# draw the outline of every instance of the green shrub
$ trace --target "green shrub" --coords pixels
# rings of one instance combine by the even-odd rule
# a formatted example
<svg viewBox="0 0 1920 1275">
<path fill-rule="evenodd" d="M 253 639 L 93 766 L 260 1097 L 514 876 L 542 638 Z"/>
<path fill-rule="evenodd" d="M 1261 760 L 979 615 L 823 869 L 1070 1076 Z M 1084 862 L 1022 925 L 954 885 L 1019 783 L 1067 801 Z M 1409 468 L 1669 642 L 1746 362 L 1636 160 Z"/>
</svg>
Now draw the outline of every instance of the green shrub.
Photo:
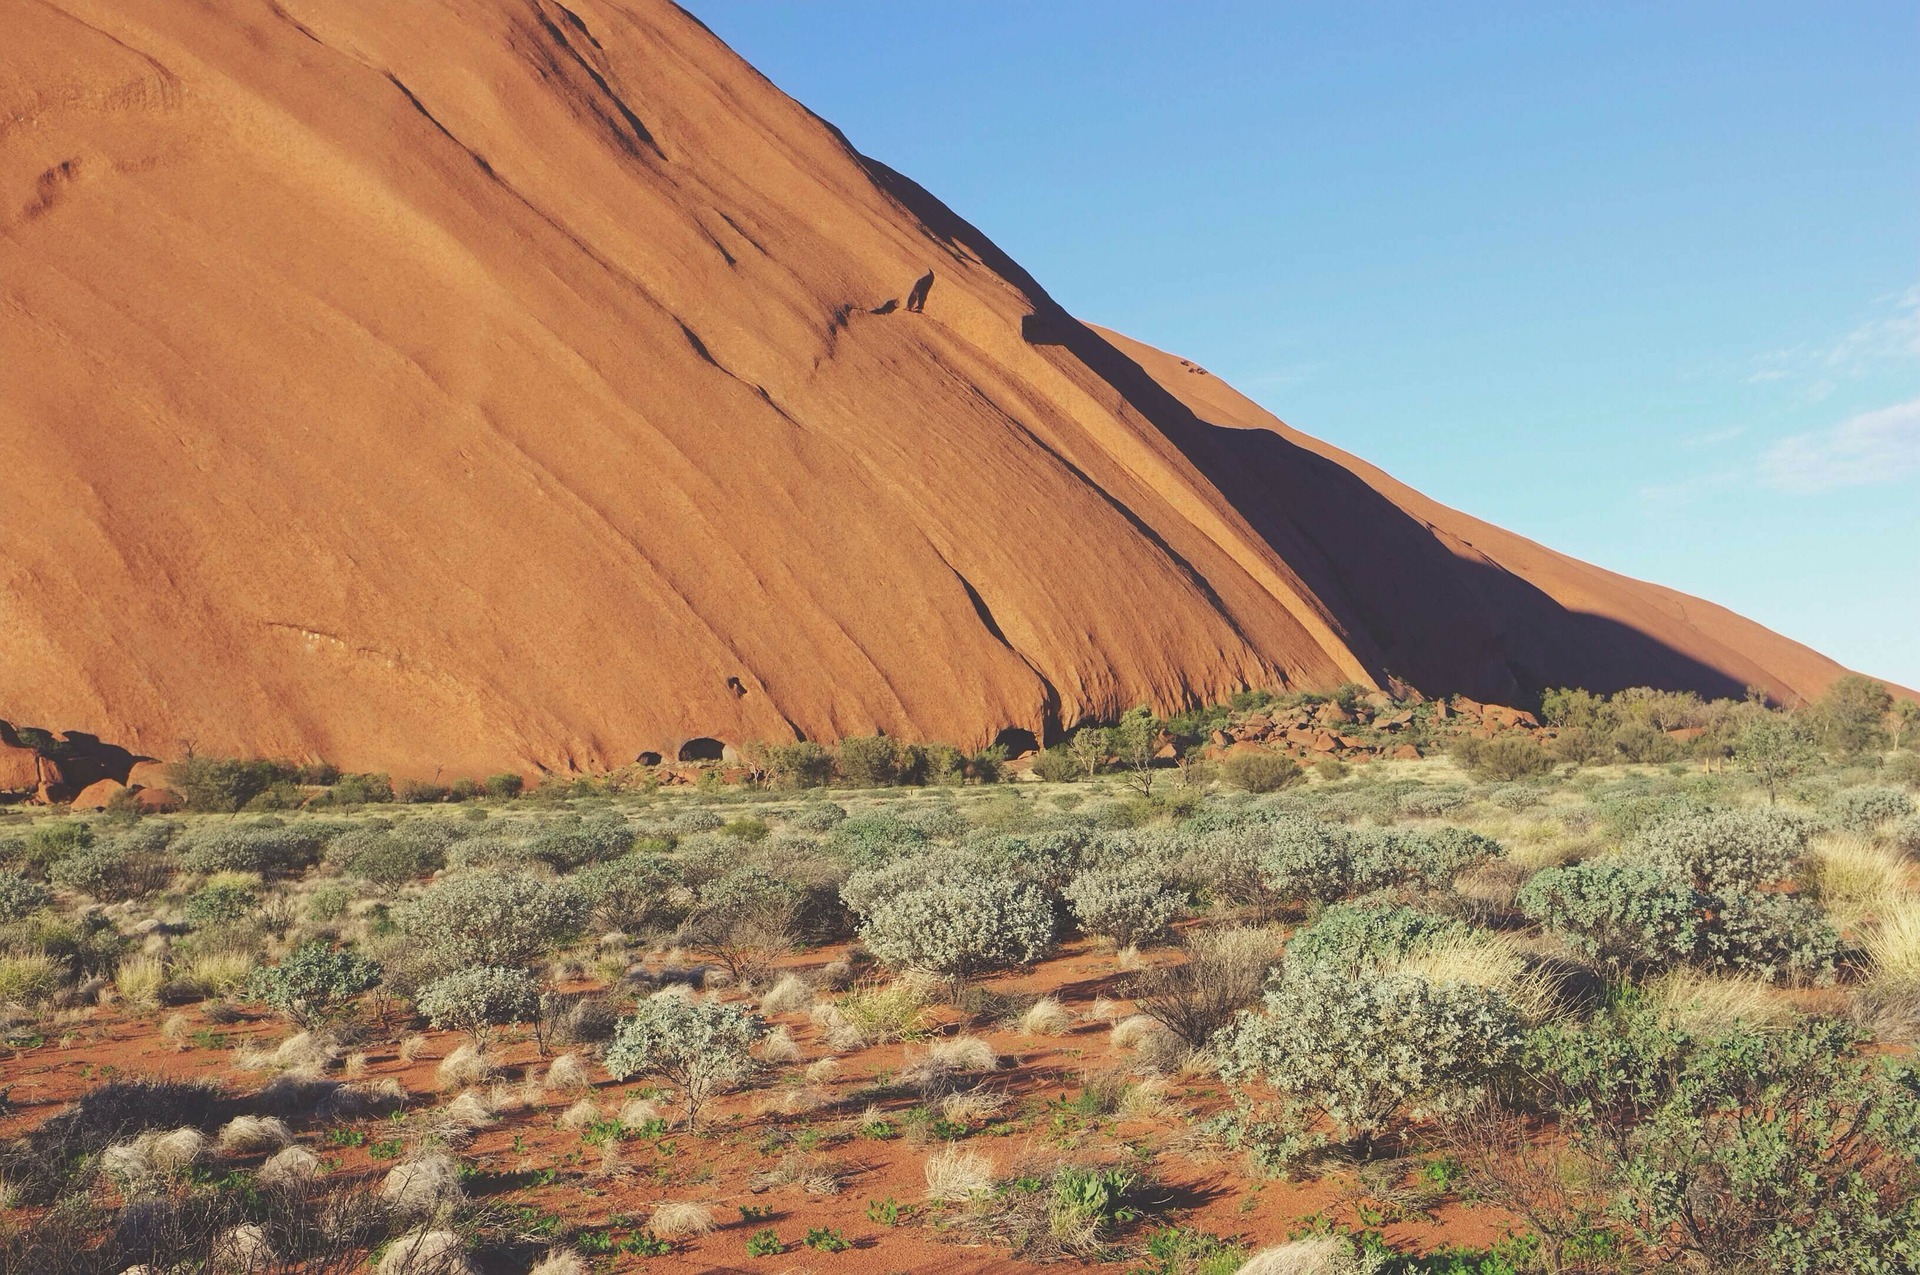
<svg viewBox="0 0 1920 1275">
<path fill-rule="evenodd" d="M 585 864 L 617 858 L 633 850 L 636 839 L 635 829 L 619 816 L 576 820 L 546 826 L 527 843 L 529 856 L 559 871 L 567 871 Z"/>
<path fill-rule="evenodd" d="M 1055 916 L 1045 893 L 1028 880 L 991 874 L 929 872 L 918 884 L 866 902 L 859 934 L 867 949 L 884 964 L 894 968 L 918 968 L 961 979 L 989 969 L 1030 965 L 1051 947 Z"/>
<path fill-rule="evenodd" d="M 1043 751 L 1036 757 L 1033 769 L 1039 780 L 1052 783 L 1066 783 L 1079 781 L 1083 774 L 1083 765 L 1065 745 L 1056 745 Z"/>
<path fill-rule="evenodd" d="M 468 1032 L 483 1046 L 493 1027 L 531 1020 L 539 1013 L 540 985 L 526 969 L 485 966 L 456 971 L 429 982 L 414 997 L 416 1007 L 435 1029 L 453 1029 Z"/>
<path fill-rule="evenodd" d="M 1520 891 L 1516 902 L 1527 915 L 1552 929 L 1575 950 L 1609 968 L 1624 971 L 1644 969 L 1664 962 L 1689 960 L 1700 948 L 1708 900 L 1669 868 L 1624 860 L 1606 859 L 1547 869 L 1535 875 Z"/>
<path fill-rule="evenodd" d="M 93 829 L 89 824 L 75 820 L 38 821 L 29 831 L 23 842 L 14 843 L 15 853 L 11 856 L 20 870 L 29 875 L 45 876 L 54 864 L 91 846 L 95 839 Z"/>
<path fill-rule="evenodd" d="M 884 815 L 862 815 L 848 818 L 833 829 L 827 845 L 850 863 L 859 866 L 883 863 L 905 853 L 924 846 L 928 838 L 921 830 L 899 819 Z"/>
<path fill-rule="evenodd" d="M 1833 977 L 1843 947 L 1839 932 L 1816 904 L 1800 896 L 1735 889 L 1716 897 L 1711 922 L 1704 930 L 1700 963 L 1773 980 L 1828 981 Z"/>
<path fill-rule="evenodd" d="M 1250 793 L 1261 794 L 1275 792 L 1299 782 L 1304 776 L 1298 763 L 1285 753 L 1266 750 L 1238 750 L 1230 753 L 1220 765 L 1221 779 L 1230 786 Z"/>
<path fill-rule="evenodd" d="M 514 773 L 500 773 L 488 777 L 484 782 L 485 790 L 489 796 L 498 799 L 512 799 L 520 796 L 524 788 L 524 780 L 521 775 Z"/>
<path fill-rule="evenodd" d="M 319 1027 L 338 1018 L 347 1011 L 354 996 L 379 984 L 383 970 L 378 963 L 350 949 L 332 949 L 324 942 L 312 941 L 295 948 L 279 965 L 254 970 L 249 987 L 250 995 L 305 1027 Z"/>
<path fill-rule="evenodd" d="M 1083 872 L 1072 878 L 1062 892 L 1082 933 L 1107 937 L 1123 948 L 1159 940 L 1167 934 L 1171 922 L 1185 911 L 1186 894 L 1170 883 L 1162 870 L 1150 860 L 1133 859 Z"/>
<path fill-rule="evenodd" d="M 764 841 L 770 832 L 770 826 L 762 819 L 752 816 L 743 816 L 729 821 L 719 830 L 722 835 L 751 844 Z"/>
<path fill-rule="evenodd" d="M 902 760 L 901 749 L 894 741 L 883 735 L 847 737 L 840 742 L 835 758 L 835 768 L 840 778 L 851 787 L 866 788 L 889 786 L 899 783 Z"/>
<path fill-rule="evenodd" d="M 766 1029 L 763 1020 L 740 1007 L 715 1000 L 691 1000 L 663 994 L 642 1001 L 633 1016 L 620 1022 L 606 1051 L 604 1063 L 609 1076 L 620 1081 L 637 1074 L 660 1076 L 680 1088 L 688 1127 L 696 1127 L 700 1108 L 716 1093 L 744 1080 L 754 1070 L 750 1050 Z"/>
<path fill-rule="evenodd" d="M 395 798 L 390 778 L 384 773 L 344 774 L 327 791 L 323 804 L 338 806 L 352 806 L 391 803 Z"/>
<path fill-rule="evenodd" d="M 294 777 L 289 769 L 267 761 L 226 758 L 192 757 L 168 766 L 169 785 L 182 796 L 188 808 L 196 811 L 230 813 L 238 811 L 274 784 Z"/>
<path fill-rule="evenodd" d="M 189 832 L 175 843 L 179 866 L 185 871 L 206 874 L 224 871 L 249 872 L 265 875 L 287 875 L 317 863 L 327 842 L 341 830 L 341 825 L 301 822 L 283 826 L 267 822 L 253 825 L 204 825 Z"/>
<path fill-rule="evenodd" d="M 1259 870 L 1265 890 L 1278 899 L 1329 902 L 1349 896 L 1356 888 L 1354 856 L 1355 838 L 1344 828 L 1305 816 L 1286 814 L 1256 827 L 1257 834 L 1264 843 L 1258 849 Z"/>
<path fill-rule="evenodd" d="M 445 843 L 437 838 L 410 835 L 406 832 L 370 827 L 354 829 L 340 836 L 329 845 L 325 857 L 346 872 L 378 885 L 392 888 L 429 876 L 445 866 L 447 855 Z"/>
<path fill-rule="evenodd" d="M 1882 770 L 1883 777 L 1891 784 L 1899 785 L 1909 789 L 1920 789 L 1920 753 L 1904 751 L 1893 754 L 1887 759 Z"/>
<path fill-rule="evenodd" d="M 1244 1013 L 1219 1041 L 1224 1073 L 1232 1080 L 1256 1075 L 1290 1098 L 1307 1128 L 1324 1114 L 1365 1146 L 1402 1116 L 1447 1111 L 1470 1101 L 1516 1060 L 1522 1037 L 1520 1019 L 1511 1005 L 1493 991 L 1465 983 L 1431 983 L 1410 974 L 1354 979 L 1339 974 L 1290 972 L 1267 992 L 1262 1013 Z"/>
<path fill-rule="evenodd" d="M 767 782 L 780 787 L 801 789 L 823 787 L 830 781 L 834 772 L 834 755 L 819 744 L 809 740 L 789 743 L 770 743 L 750 744 L 744 751 L 745 757 Z"/>
<path fill-rule="evenodd" d="M 166 884 L 168 873 L 158 855 L 131 849 L 117 841 L 103 843 L 97 842 L 55 861 L 48 870 L 49 881 L 58 887 L 79 892 L 100 900 L 115 901 L 137 898 Z"/>
<path fill-rule="evenodd" d="M 249 916 L 258 906 L 258 899 L 252 890 L 240 885 L 229 883 L 216 883 L 197 891 L 187 899 L 184 909 L 187 919 L 197 928 L 213 928 L 237 922 Z"/>
<path fill-rule="evenodd" d="M 1449 749 L 1454 759 L 1479 781 L 1513 781 L 1549 774 L 1554 769 L 1555 759 L 1529 735 L 1510 731 L 1497 734 L 1488 740 L 1469 735 L 1457 738 Z"/>
<path fill-rule="evenodd" d="M 1496 785 L 1486 793 L 1486 800 L 1491 804 L 1507 810 L 1515 811 L 1534 808 L 1544 803 L 1549 794 L 1548 789 L 1533 783 L 1513 782 Z"/>
<path fill-rule="evenodd" d="M 1542 1077 L 1549 1102 L 1606 1170 L 1623 1216 L 1656 1263 L 1730 1271 L 1772 1271 L 1827 1275 L 1911 1271 L 1920 1194 L 1920 1085 L 1906 1065 L 1862 1058 L 1852 1029 L 1835 1020 L 1801 1019 L 1777 1030 L 1738 1031 L 1713 1039 L 1699 1039 L 1666 1024 L 1654 1008 L 1630 998 L 1588 1025 L 1545 1028 L 1533 1040 L 1531 1071 Z"/>
<path fill-rule="evenodd" d="M 849 817 L 845 808 L 831 801 L 810 801 L 785 817 L 787 824 L 796 831 L 819 833 L 829 832 Z"/>
<path fill-rule="evenodd" d="M 1912 797 L 1901 789 L 1889 787 L 1861 786 L 1842 790 L 1829 805 L 1829 813 L 1839 826 L 1852 831 L 1869 832 L 1883 824 L 1914 814 L 1915 806 Z"/>
<path fill-rule="evenodd" d="M 1286 946 L 1286 960 L 1290 970 L 1323 971 L 1357 978 L 1362 972 L 1388 965 L 1442 941 L 1468 933 L 1468 927 L 1456 920 L 1400 905 L 1338 904 L 1326 908 L 1311 925 L 1297 932 Z"/>
<path fill-rule="evenodd" d="M 659 855 L 634 854 L 588 866 L 570 878 L 598 926 L 623 930 L 635 930 L 668 925 L 680 919 L 686 908 L 675 900 L 682 884 L 680 870 L 673 860 Z"/>
<path fill-rule="evenodd" d="M 1806 851 L 1807 829 L 1804 823 L 1772 810 L 1713 810 L 1669 818 L 1653 823 L 1628 843 L 1629 854 L 1691 879 L 1706 893 L 1788 881 L 1797 872 Z"/>
<path fill-rule="evenodd" d="M 0 924 L 10 924 L 21 920 L 49 906 L 53 900 L 52 892 L 45 886 L 14 873 L 0 873 Z"/>
<path fill-rule="evenodd" d="M 519 875 L 478 873 L 441 880 L 395 910 L 400 930 L 415 942 L 424 961 L 443 972 L 476 966 L 525 967 L 579 934 L 586 919 L 586 903 L 570 881 L 546 881 Z"/>
</svg>

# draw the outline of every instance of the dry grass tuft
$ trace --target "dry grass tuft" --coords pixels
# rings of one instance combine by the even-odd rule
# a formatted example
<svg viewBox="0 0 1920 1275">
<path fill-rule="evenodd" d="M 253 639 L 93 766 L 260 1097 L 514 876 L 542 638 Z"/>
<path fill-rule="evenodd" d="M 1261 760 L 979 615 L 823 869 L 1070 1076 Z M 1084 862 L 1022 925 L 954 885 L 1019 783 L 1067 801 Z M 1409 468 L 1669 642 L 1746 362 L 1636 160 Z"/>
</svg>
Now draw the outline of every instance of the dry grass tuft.
<svg viewBox="0 0 1920 1275">
<path fill-rule="evenodd" d="M 1845 832 L 1824 834 L 1813 841 L 1810 868 L 1814 886 L 1827 909 L 1841 925 L 1851 925 L 1872 914 L 1880 913 L 1913 897 L 1902 855 L 1876 844 L 1870 836 Z"/>
<path fill-rule="evenodd" d="M 228 1229 L 216 1239 L 211 1256 L 212 1270 L 220 1275 L 263 1275 L 278 1262 L 263 1227 L 249 1223 Z"/>
<path fill-rule="evenodd" d="M 303 1147 L 289 1146 L 270 1157 L 262 1166 L 255 1177 L 258 1183 L 269 1186 L 289 1186 L 311 1181 L 319 1175 L 321 1167 L 318 1157 Z"/>
<path fill-rule="evenodd" d="M 655 1208 L 646 1227 L 657 1237 L 668 1240 L 708 1234 L 716 1227 L 712 1209 L 696 1202 L 676 1202 L 664 1202 Z"/>
<path fill-rule="evenodd" d="M 1394 971 L 1415 974 L 1431 983 L 1462 982 L 1495 991 L 1509 1001 L 1528 1022 L 1541 1023 L 1557 1013 L 1562 979 L 1536 965 L 1522 948 L 1508 937 L 1476 931 L 1430 945 L 1394 964 Z"/>
<path fill-rule="evenodd" d="M 134 956 L 121 961 L 114 974 L 113 983 L 118 995 L 129 1004 L 143 1008 L 152 1008 L 158 1005 L 160 993 L 167 980 L 167 969 L 163 960 L 148 956 Z"/>
<path fill-rule="evenodd" d="M 434 1153 L 401 1163 L 388 1173 L 380 1189 L 380 1195 L 397 1214 L 414 1217 L 425 1216 L 459 1204 L 464 1197 L 456 1163 L 446 1155 Z"/>
<path fill-rule="evenodd" d="M 207 1159 L 209 1152 L 209 1140 L 198 1128 L 182 1127 L 153 1138 L 148 1151 L 149 1158 L 154 1168 L 161 1173 L 176 1174 L 186 1172 Z"/>
<path fill-rule="evenodd" d="M 1237 1275 L 1367 1275 L 1374 1265 L 1361 1257 L 1350 1240 L 1339 1235 L 1296 1240 L 1260 1251 L 1239 1267 Z"/>
<path fill-rule="evenodd" d="M 1135 1014 L 1114 1022 L 1110 1031 L 1110 1045 L 1117 1049 L 1130 1049 L 1138 1046 L 1152 1035 L 1165 1032 L 1164 1028 L 1152 1018 L 1142 1014 Z"/>
<path fill-rule="evenodd" d="M 792 973 L 788 973 L 779 978 L 760 1000 L 760 1014 L 769 1017 L 805 1009 L 812 1004 L 814 997 L 813 989 L 804 979 Z"/>
<path fill-rule="evenodd" d="M 218 1147 L 223 1155 L 246 1155 L 275 1152 L 289 1145 L 293 1140 L 292 1130 L 283 1121 L 275 1117 L 241 1115 L 233 1118 L 218 1132 Z"/>
<path fill-rule="evenodd" d="M 590 1275 L 590 1269 L 584 1260 L 575 1252 L 569 1249 L 556 1249 L 551 1251 L 530 1270 L 529 1275 Z"/>
<path fill-rule="evenodd" d="M 457 1233 L 449 1230 L 413 1231 L 396 1240 L 386 1249 L 375 1275 L 477 1275 L 476 1269 L 466 1257 L 463 1241 Z"/>
<path fill-rule="evenodd" d="M 811 1013 L 812 1022 L 824 1032 L 830 1048 L 846 1050 L 893 1042 L 925 1026 L 927 1008 L 931 1004 L 938 983 L 929 976 L 908 972 L 890 982 L 861 985 L 837 1001 L 816 1002 Z"/>
<path fill-rule="evenodd" d="M 1002 1094 L 982 1089 L 948 1095 L 942 1102 L 941 1111 L 944 1118 L 958 1124 L 970 1124 L 987 1121 L 1005 1109 L 1008 1099 Z"/>
<path fill-rule="evenodd" d="M 582 1091 L 591 1087 L 590 1073 L 586 1063 L 577 1054 L 565 1053 L 555 1058 L 546 1070 L 545 1085 L 548 1089 L 566 1092 Z"/>
<path fill-rule="evenodd" d="M 1021 1017 L 1019 1027 L 1024 1034 L 1036 1036 L 1059 1036 L 1071 1029 L 1073 1020 L 1071 1015 L 1057 998 L 1046 996 L 1035 1002 Z"/>
<path fill-rule="evenodd" d="M 936 1092 L 948 1086 L 956 1075 L 995 1070 L 998 1065 L 998 1056 L 987 1042 L 977 1037 L 960 1036 L 932 1042 L 923 1053 L 909 1056 L 898 1073 L 901 1082 L 914 1086 L 926 1093 Z"/>
<path fill-rule="evenodd" d="M 628 1129 L 637 1129 L 652 1121 L 662 1119 L 663 1115 L 660 1108 L 649 1099 L 636 1097 L 627 1100 L 620 1108 L 617 1114 L 617 1119 L 622 1126 Z"/>
<path fill-rule="evenodd" d="M 441 1061 L 436 1070 L 436 1077 L 441 1087 L 449 1089 L 471 1087 L 483 1084 L 492 1078 L 494 1071 L 491 1061 L 471 1043 L 463 1043 Z"/>
<path fill-rule="evenodd" d="M 823 1085 L 832 1083 L 839 1075 L 841 1064 L 839 1058 L 827 1057 L 816 1060 L 805 1069 L 804 1076 L 807 1083 L 813 1085 Z"/>
<path fill-rule="evenodd" d="M 426 1036 L 419 1034 L 412 1034 L 402 1040 L 398 1049 L 398 1056 L 401 1061 L 409 1064 L 415 1061 L 423 1054 L 429 1042 Z"/>
<path fill-rule="evenodd" d="M 1864 947 L 1872 963 L 1876 979 L 1903 985 L 1920 985 L 1920 901 L 1904 900 L 1884 910 L 1879 925 L 1864 939 Z"/>
<path fill-rule="evenodd" d="M 801 1056 L 801 1050 L 788 1028 L 784 1024 L 774 1026 L 760 1042 L 759 1051 L 762 1061 L 771 1065 L 779 1065 L 797 1061 Z"/>
<path fill-rule="evenodd" d="M 463 1091 L 437 1113 L 443 1121 L 470 1132 L 489 1127 L 496 1122 L 496 1117 L 488 1102 L 482 1099 L 476 1090 Z"/>
<path fill-rule="evenodd" d="M 1791 1003 L 1766 981 L 1749 977 L 1718 977 L 1678 968 L 1654 983 L 1649 990 L 1653 1001 L 1672 1025 L 1700 1036 L 1720 1036 L 1738 1025 L 1754 1030 L 1772 1030 L 1786 1026 L 1795 1016 Z"/>
<path fill-rule="evenodd" d="M 984 1194 L 992 1190 L 995 1179 L 994 1165 L 988 1157 L 959 1143 L 948 1143 L 928 1157 L 924 1166 L 928 1198 L 939 1202 L 956 1202 Z"/>
<path fill-rule="evenodd" d="M 556 1123 L 558 1128 L 564 1131 L 576 1132 L 584 1129 L 601 1118 L 601 1111 L 597 1104 L 588 1098 L 581 1098 L 564 1111 Z"/>
</svg>

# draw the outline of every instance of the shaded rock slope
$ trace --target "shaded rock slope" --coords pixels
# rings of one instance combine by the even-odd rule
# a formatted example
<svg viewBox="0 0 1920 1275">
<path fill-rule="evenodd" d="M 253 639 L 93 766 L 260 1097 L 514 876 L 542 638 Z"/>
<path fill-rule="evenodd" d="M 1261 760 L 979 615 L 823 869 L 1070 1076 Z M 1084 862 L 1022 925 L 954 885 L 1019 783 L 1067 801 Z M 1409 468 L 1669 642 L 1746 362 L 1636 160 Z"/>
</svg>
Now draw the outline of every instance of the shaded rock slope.
<svg viewBox="0 0 1920 1275">
<path fill-rule="evenodd" d="M 0 0 L 0 719 L 97 736 L 140 754 L 261 753 L 413 774 L 610 767 L 696 739 L 821 738 L 874 730 L 981 745 L 1009 727 L 1042 736 L 1133 704 L 1216 700 L 1243 686 L 1325 687 L 1349 681 L 1511 701 L 1549 683 L 1815 695 L 1839 667 L 1712 605 L 1585 566 L 1429 502 L 1363 463 L 1289 429 L 1188 364 L 1076 322 L 974 228 L 785 96 L 682 10 L 654 0 Z"/>
</svg>

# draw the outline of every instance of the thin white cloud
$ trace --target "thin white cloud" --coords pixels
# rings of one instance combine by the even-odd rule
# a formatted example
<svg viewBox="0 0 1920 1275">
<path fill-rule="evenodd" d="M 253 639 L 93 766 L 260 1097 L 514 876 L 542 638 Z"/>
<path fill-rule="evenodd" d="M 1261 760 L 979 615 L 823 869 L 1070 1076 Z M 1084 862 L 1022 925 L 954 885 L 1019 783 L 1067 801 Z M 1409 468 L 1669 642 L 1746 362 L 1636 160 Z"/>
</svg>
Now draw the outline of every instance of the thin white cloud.
<svg viewBox="0 0 1920 1275">
<path fill-rule="evenodd" d="M 1834 380 L 1861 377 L 1886 366 L 1920 359 L 1920 283 L 1882 301 L 1891 311 L 1866 320 L 1831 342 L 1795 346 L 1761 355 L 1747 381 L 1757 383 L 1786 380 L 1811 381 L 1816 400 L 1832 392 Z"/>
<path fill-rule="evenodd" d="M 1681 440 L 1681 446 L 1688 448 L 1704 448 L 1735 440 L 1747 433 L 1747 427 L 1743 425 L 1733 426 L 1688 437 Z"/>
<path fill-rule="evenodd" d="M 1856 415 L 1828 429 L 1787 437 L 1770 446 L 1760 457 L 1760 475 L 1767 484 L 1783 491 L 1814 494 L 1845 487 L 1887 483 L 1920 473 L 1920 397 L 1889 407 Z"/>
</svg>

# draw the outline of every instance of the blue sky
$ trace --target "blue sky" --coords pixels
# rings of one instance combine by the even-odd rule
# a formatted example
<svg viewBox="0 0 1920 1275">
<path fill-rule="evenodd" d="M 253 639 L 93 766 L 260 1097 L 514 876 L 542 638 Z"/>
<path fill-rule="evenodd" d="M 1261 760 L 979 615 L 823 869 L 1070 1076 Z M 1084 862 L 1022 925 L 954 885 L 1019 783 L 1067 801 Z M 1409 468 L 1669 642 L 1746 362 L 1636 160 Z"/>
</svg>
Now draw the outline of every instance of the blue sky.
<svg viewBox="0 0 1920 1275">
<path fill-rule="evenodd" d="M 910 0 L 688 0 L 691 9 L 785 90 L 842 128 L 858 147 L 908 173 L 993 237 L 1075 313 L 1199 361 L 1298 427 L 1354 451 L 1441 500 L 1599 564 L 1714 599 L 1870 673 L 1920 687 L 1920 13 L 1911 4 L 1285 5 L 1238 0 L 917 3 Z"/>
</svg>

